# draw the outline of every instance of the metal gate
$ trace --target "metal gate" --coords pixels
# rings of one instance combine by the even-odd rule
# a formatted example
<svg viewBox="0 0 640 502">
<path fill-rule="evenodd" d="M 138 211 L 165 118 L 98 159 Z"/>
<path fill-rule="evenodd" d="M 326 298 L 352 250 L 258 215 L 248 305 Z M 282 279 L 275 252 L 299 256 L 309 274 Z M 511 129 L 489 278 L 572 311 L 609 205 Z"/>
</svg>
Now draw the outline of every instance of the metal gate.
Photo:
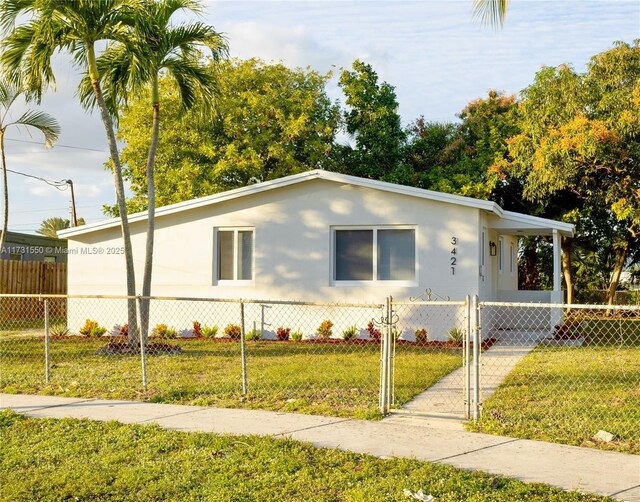
<svg viewBox="0 0 640 502">
<path fill-rule="evenodd" d="M 386 302 L 385 313 L 381 319 L 383 344 L 381 350 L 380 411 L 385 415 L 401 407 L 402 413 L 455 418 L 477 418 L 479 412 L 480 380 L 480 335 L 477 298 L 468 297 L 463 301 L 451 301 L 447 299 L 412 299 L 408 301 L 396 301 L 389 297 Z"/>
</svg>

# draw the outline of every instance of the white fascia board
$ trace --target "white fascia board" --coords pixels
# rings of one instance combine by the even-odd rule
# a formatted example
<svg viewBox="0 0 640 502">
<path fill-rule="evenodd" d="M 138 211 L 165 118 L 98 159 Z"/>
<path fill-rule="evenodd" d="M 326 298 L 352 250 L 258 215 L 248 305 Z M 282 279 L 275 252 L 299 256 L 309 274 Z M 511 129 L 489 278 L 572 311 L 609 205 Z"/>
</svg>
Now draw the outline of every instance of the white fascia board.
<svg viewBox="0 0 640 502">
<path fill-rule="evenodd" d="M 571 237 L 573 237 L 575 230 L 575 226 L 572 224 L 549 219 L 529 215 L 508 211 L 503 211 L 502 219 L 503 219 L 520 223 L 529 227 L 546 228 L 553 230 L 556 229 L 562 234 Z"/>
<path fill-rule="evenodd" d="M 500 217 L 504 214 L 502 208 L 494 202 L 427 190 L 374 180 L 366 179 L 323 170 L 313 170 L 297 174 L 207 196 L 162 207 L 156 209 L 155 216 L 159 217 L 183 211 L 223 202 L 245 196 L 291 185 L 314 179 L 321 179 L 349 185 L 368 188 L 420 198 L 476 208 L 490 212 Z M 120 218 L 112 218 L 100 222 L 67 229 L 58 233 L 60 237 L 66 238 L 120 226 Z M 147 211 L 130 214 L 128 218 L 129 223 L 147 220 Z"/>
</svg>

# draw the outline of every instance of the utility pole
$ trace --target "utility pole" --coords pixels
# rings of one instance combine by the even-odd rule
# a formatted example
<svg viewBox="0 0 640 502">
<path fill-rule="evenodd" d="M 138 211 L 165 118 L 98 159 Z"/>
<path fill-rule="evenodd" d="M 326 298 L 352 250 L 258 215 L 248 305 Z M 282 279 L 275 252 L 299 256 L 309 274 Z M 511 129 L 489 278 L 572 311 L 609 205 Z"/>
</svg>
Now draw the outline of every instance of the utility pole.
<svg viewBox="0 0 640 502">
<path fill-rule="evenodd" d="M 64 181 L 69 185 L 71 193 L 71 200 L 72 222 L 72 227 L 74 227 L 78 226 L 77 221 L 76 209 L 75 200 L 74 189 L 72 180 L 69 179 Z"/>
</svg>

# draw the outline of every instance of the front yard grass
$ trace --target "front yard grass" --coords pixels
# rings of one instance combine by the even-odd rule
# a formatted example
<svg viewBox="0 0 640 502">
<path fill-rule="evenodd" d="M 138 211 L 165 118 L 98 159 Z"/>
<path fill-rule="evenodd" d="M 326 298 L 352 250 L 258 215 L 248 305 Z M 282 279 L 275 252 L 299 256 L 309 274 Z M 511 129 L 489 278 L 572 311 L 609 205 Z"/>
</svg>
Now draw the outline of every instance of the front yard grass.
<svg viewBox="0 0 640 502">
<path fill-rule="evenodd" d="M 167 431 L 153 425 L 126 425 L 115 422 L 106 423 L 72 419 L 31 419 L 4 410 L 0 415 L 0 500 L 13 502 L 38 500 L 147 501 L 177 500 L 246 501 L 278 500 L 283 501 L 313 500 L 348 501 L 407 500 L 403 489 L 431 494 L 439 501 L 512 501 L 517 500 L 598 501 L 606 498 L 564 491 L 541 484 L 528 484 L 507 478 L 406 459 L 383 459 L 331 449 L 320 449 L 294 440 Z"/>
<path fill-rule="evenodd" d="M 44 377 L 44 341 L 40 338 L 8 337 L 0 339 L 0 391 L 10 393 L 30 393 L 111 399 L 126 399 L 185 404 L 253 408 L 372 419 L 379 418 L 378 403 L 380 346 L 375 344 L 274 342 L 270 341 L 247 342 L 247 367 L 248 395 L 243 397 L 240 349 L 239 342 L 201 340 L 163 341 L 183 347 L 182 354 L 148 356 L 147 361 L 147 391 L 142 389 L 140 355 L 116 356 L 97 355 L 98 350 L 109 342 L 107 338 L 51 340 L 51 381 L 46 385 Z M 396 366 L 395 379 L 397 387 L 396 398 L 399 405 L 407 401 L 461 365 L 460 350 L 442 349 L 427 351 L 419 347 L 403 347 L 402 361 Z"/>
<path fill-rule="evenodd" d="M 603 339 L 612 340 L 609 334 L 597 336 L 592 333 L 584 337 L 590 345 L 579 347 L 556 347 L 542 346 L 535 349 L 510 373 L 497 390 L 483 405 L 482 418 L 478 423 L 468 425 L 473 430 L 495 434 L 616 450 L 636 454 L 640 453 L 640 347 L 632 346 L 618 347 L 600 343 Z M 612 443 L 597 442 L 592 438 L 601 429 L 615 434 L 616 438 Z"/>
</svg>

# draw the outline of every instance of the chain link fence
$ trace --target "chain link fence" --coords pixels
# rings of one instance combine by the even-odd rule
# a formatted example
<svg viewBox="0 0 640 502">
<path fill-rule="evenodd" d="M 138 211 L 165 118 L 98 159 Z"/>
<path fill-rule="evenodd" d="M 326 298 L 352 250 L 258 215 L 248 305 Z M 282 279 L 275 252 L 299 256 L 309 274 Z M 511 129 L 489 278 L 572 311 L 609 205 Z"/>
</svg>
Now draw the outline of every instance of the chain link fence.
<svg viewBox="0 0 640 502">
<path fill-rule="evenodd" d="M 470 380 L 469 363 L 471 356 L 469 320 L 469 302 L 437 301 L 394 301 L 392 305 L 394 316 L 395 346 L 394 369 L 395 376 L 393 401 L 396 409 L 401 408 L 404 413 L 428 413 L 432 415 L 461 416 L 469 418 L 470 390 Z"/>
<path fill-rule="evenodd" d="M 381 341 L 370 336 L 371 327 L 380 323 L 382 305 L 228 300 L 151 298 L 150 303 L 150 330 L 147 342 L 141 346 L 127 326 L 127 297 L 27 297 L 1 296 L 0 301 L 0 391 L 14 393 L 41 393 L 78 397 L 141 400 L 232 407 L 245 407 L 368 418 L 378 415 Z"/>
<path fill-rule="evenodd" d="M 0 295 L 0 392 L 46 394 L 77 397 L 139 400 L 213 406 L 255 408 L 373 419 L 388 411 L 470 418 L 469 428 L 489 433 L 616 449 L 640 454 L 640 306 L 525 304 L 468 301 L 396 301 L 389 298 L 385 304 L 331 304 L 274 301 L 155 298 L 150 299 L 150 334 L 144 349 L 127 329 L 127 297 L 31 296 Z"/>
<path fill-rule="evenodd" d="M 485 302 L 480 304 L 479 320 L 482 336 L 495 341 L 491 349 L 481 354 L 480 389 L 481 419 L 472 426 L 477 430 L 499 434 L 616 449 L 640 454 L 640 307 L 632 306 L 512 304 Z"/>
</svg>

